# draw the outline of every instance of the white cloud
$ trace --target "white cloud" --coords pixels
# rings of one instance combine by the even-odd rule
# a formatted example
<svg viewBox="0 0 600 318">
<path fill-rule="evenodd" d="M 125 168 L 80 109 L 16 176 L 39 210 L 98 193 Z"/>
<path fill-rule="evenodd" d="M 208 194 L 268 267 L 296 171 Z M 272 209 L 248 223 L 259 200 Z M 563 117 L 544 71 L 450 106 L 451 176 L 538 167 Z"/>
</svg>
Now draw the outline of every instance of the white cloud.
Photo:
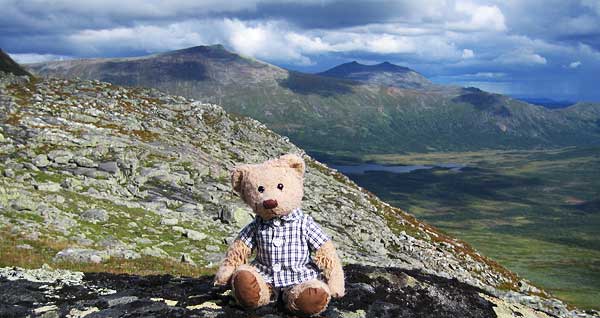
<svg viewBox="0 0 600 318">
<path fill-rule="evenodd" d="M 543 65 L 547 64 L 547 60 L 542 56 L 529 50 L 521 49 L 510 52 L 501 55 L 497 58 L 494 61 L 509 65 Z"/>
<path fill-rule="evenodd" d="M 474 53 L 473 50 L 469 49 L 463 49 L 462 56 L 463 59 L 469 59 L 474 57 Z"/>
<path fill-rule="evenodd" d="M 574 69 L 575 69 L 581 66 L 582 63 L 579 61 L 573 61 L 575 62 L 571 62 L 568 66 L 569 68 Z"/>
<path fill-rule="evenodd" d="M 72 57 L 60 55 L 48 54 L 26 53 L 9 53 L 9 56 L 19 64 L 23 64 L 43 62 L 72 59 Z"/>
<path fill-rule="evenodd" d="M 505 31 L 506 29 L 505 18 L 501 10 L 496 6 L 479 5 L 469 1 L 457 1 L 454 8 L 456 12 L 464 17 L 465 19 L 457 21 L 452 21 L 450 17 L 447 27 L 454 30 L 465 31 Z"/>
</svg>

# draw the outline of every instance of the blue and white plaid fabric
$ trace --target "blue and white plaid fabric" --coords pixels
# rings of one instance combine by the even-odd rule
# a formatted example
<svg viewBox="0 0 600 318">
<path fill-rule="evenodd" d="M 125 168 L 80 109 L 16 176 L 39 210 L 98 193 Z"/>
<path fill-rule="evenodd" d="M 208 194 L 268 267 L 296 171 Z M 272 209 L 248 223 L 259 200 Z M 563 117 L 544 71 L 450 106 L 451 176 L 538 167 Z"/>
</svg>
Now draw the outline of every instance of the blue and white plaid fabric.
<svg viewBox="0 0 600 318">
<path fill-rule="evenodd" d="M 288 215 L 266 221 L 258 216 L 251 223 L 244 227 L 238 237 L 250 248 L 257 251 L 256 259 L 252 262 L 266 282 L 277 288 L 293 285 L 318 277 L 320 272 L 310 257 L 310 252 L 318 249 L 330 239 L 310 216 L 306 215 L 298 208 Z"/>
</svg>

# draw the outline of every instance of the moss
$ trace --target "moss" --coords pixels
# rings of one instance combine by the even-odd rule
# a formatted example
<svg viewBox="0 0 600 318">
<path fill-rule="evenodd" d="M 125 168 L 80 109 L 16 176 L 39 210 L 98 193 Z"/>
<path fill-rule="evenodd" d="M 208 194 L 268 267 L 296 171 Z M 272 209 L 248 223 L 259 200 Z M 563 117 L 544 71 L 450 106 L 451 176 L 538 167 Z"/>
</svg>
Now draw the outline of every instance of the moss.
<svg viewBox="0 0 600 318">
<path fill-rule="evenodd" d="M 36 181 L 40 183 L 49 182 L 59 183 L 59 184 L 65 180 L 66 176 L 63 175 L 59 173 L 50 174 L 43 171 L 37 171 L 33 176 L 33 177 Z"/>
</svg>

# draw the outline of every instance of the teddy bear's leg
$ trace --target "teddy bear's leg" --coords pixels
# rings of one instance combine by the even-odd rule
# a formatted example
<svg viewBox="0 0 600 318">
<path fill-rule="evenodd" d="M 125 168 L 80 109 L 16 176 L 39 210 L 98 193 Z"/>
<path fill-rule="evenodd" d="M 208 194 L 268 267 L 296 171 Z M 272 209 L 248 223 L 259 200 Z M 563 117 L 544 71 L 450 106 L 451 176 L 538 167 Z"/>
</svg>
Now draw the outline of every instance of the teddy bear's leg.
<svg viewBox="0 0 600 318">
<path fill-rule="evenodd" d="M 315 315 L 323 312 L 326 308 L 331 298 L 328 286 L 323 282 L 317 279 L 313 279 L 297 285 L 288 290 L 284 295 L 284 298 L 287 304 L 288 309 L 294 312 L 298 312 L 309 315 Z"/>
<path fill-rule="evenodd" d="M 232 290 L 235 298 L 241 305 L 247 308 L 256 308 L 268 304 L 271 296 L 271 290 L 262 277 L 252 265 L 242 265 L 237 268 L 232 277 Z"/>
</svg>

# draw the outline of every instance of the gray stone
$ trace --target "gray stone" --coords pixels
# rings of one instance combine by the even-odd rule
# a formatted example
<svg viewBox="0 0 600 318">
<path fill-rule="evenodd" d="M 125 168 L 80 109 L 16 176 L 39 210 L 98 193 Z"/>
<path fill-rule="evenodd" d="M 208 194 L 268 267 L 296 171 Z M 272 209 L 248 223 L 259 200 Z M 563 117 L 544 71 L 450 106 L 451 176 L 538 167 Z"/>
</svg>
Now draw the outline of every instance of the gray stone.
<svg viewBox="0 0 600 318">
<path fill-rule="evenodd" d="M 108 296 L 110 297 L 105 297 L 103 300 L 107 302 L 108 307 L 113 307 L 115 306 L 128 304 L 137 301 L 139 298 L 136 296 L 118 296 L 114 297 Z"/>
<path fill-rule="evenodd" d="M 199 241 L 204 240 L 208 236 L 205 234 L 194 230 L 186 229 L 184 235 L 186 237 L 190 239 L 190 240 Z"/>
<path fill-rule="evenodd" d="M 118 248 L 116 249 L 108 249 L 107 251 L 110 256 L 116 258 L 131 260 L 138 259 L 141 257 L 140 253 L 134 251 L 129 249 Z"/>
<path fill-rule="evenodd" d="M 168 257 L 168 255 L 165 251 L 158 247 L 146 247 L 140 252 L 144 255 L 162 258 Z"/>
<path fill-rule="evenodd" d="M 108 213 L 106 210 L 102 209 L 91 209 L 82 213 L 81 216 L 82 219 L 93 223 L 100 222 L 104 222 L 108 221 L 109 217 Z"/>
<path fill-rule="evenodd" d="M 67 248 L 57 253 L 55 257 L 54 256 L 54 261 L 62 261 L 82 263 L 100 263 L 106 261 L 110 258 L 106 251 L 100 251 L 91 249 L 75 248 Z"/>
<path fill-rule="evenodd" d="M 1 132 L 0 134 L 0 142 L 4 142 L 5 140 L 4 136 Z"/>
<path fill-rule="evenodd" d="M 244 225 L 250 223 L 254 217 L 252 211 L 248 207 L 235 204 L 230 204 L 222 206 L 219 212 L 219 219 L 225 223 L 230 224 Z"/>
<path fill-rule="evenodd" d="M 48 153 L 48 158 L 49 158 L 53 161 L 58 164 L 66 164 L 70 161 L 73 156 L 73 155 L 70 151 L 62 150 L 54 150 Z"/>
<path fill-rule="evenodd" d="M 34 186 L 36 190 L 40 191 L 51 192 L 58 192 L 62 189 L 61 188 L 60 184 L 52 182 L 45 182 L 47 183 L 43 183 L 37 184 Z"/>
<path fill-rule="evenodd" d="M 41 168 L 49 166 L 51 162 L 48 159 L 47 155 L 45 154 L 40 154 L 33 159 L 33 164 L 38 167 Z"/>
<path fill-rule="evenodd" d="M 61 186 L 66 189 L 73 190 L 78 190 L 82 188 L 82 184 L 81 181 L 75 178 L 66 178 L 61 184 Z"/>
<path fill-rule="evenodd" d="M 14 209 L 18 211 L 26 211 L 24 210 L 32 211 L 36 210 L 38 208 L 39 204 L 33 200 L 22 197 L 18 197 L 10 202 L 10 206 Z"/>
<path fill-rule="evenodd" d="M 152 242 L 153 241 L 147 238 L 136 238 L 135 241 L 139 244 L 151 244 Z"/>
<path fill-rule="evenodd" d="M 94 168 L 98 167 L 98 164 L 94 161 L 86 157 L 78 157 L 80 156 L 73 158 L 73 160 L 78 166 L 83 167 L 90 168 Z"/>
<path fill-rule="evenodd" d="M 160 222 L 161 225 L 165 225 L 169 226 L 176 225 L 179 223 L 179 220 L 175 218 L 162 218 Z"/>
<path fill-rule="evenodd" d="M 119 173 L 119 168 L 117 162 L 113 161 L 108 161 L 110 162 L 103 162 L 98 165 L 98 169 L 102 171 L 104 171 L 114 175 Z"/>
<path fill-rule="evenodd" d="M 15 172 L 11 169 L 6 169 L 5 171 L 4 169 L 3 175 L 8 178 L 14 178 L 16 176 Z"/>
</svg>

